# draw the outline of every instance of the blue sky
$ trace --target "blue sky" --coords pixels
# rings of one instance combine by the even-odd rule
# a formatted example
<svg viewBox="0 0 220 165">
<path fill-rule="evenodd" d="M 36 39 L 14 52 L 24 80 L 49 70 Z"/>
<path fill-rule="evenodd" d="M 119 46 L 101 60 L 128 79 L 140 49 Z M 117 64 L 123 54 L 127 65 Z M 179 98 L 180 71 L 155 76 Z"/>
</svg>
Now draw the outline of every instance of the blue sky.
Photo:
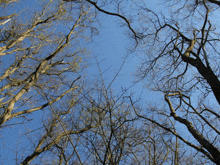
<svg viewBox="0 0 220 165">
<path fill-rule="evenodd" d="M 142 60 L 139 53 L 134 50 L 135 44 L 135 40 L 131 38 L 128 34 L 131 33 L 127 27 L 120 25 L 125 22 L 117 17 L 107 15 L 99 12 L 98 14 L 98 18 L 100 21 L 99 34 L 93 38 L 92 42 L 89 43 L 89 47 L 91 50 L 91 60 L 89 63 L 91 64 L 88 69 L 88 74 L 94 76 L 100 76 L 96 62 L 96 57 L 100 65 L 101 70 L 105 73 L 103 75 L 108 83 L 111 82 L 123 64 L 123 66 L 118 77 L 114 82 L 112 86 L 117 92 L 122 87 L 127 88 L 134 84 L 134 83 L 137 78 L 135 75 L 137 68 L 140 64 Z M 155 97 L 163 96 L 158 93 L 148 91 L 145 87 L 146 84 L 143 81 L 136 84 L 132 87 L 130 91 L 135 93 L 137 96 L 144 93 L 144 98 L 148 98 L 147 99 L 150 103 L 158 101 Z M 152 9 L 155 8 L 155 1 L 148 1 L 148 4 Z M 150 97 L 145 93 L 149 93 Z"/>
</svg>

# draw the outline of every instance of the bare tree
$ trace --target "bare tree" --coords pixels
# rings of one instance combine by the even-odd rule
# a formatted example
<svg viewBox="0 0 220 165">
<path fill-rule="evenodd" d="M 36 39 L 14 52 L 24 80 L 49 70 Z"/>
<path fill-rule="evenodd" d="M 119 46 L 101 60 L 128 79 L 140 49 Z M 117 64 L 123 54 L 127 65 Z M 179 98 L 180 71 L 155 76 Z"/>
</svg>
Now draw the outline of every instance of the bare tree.
<svg viewBox="0 0 220 165">
<path fill-rule="evenodd" d="M 219 138 L 219 107 L 220 101 L 219 60 L 219 40 L 218 25 L 214 17 L 218 15 L 219 1 L 210 1 L 206 0 L 194 2 L 192 1 L 171 1 L 167 0 L 167 11 L 162 14 L 147 8 L 147 3 L 137 4 L 140 10 L 140 16 L 139 20 L 142 25 L 138 29 L 143 36 L 141 43 L 143 49 L 138 49 L 146 54 L 143 60 L 144 61 L 139 69 L 138 76 L 142 79 L 148 80 L 147 84 L 149 88 L 155 91 L 159 91 L 164 93 L 164 98 L 168 106 L 167 108 L 161 107 L 152 110 L 157 114 L 157 118 L 152 118 L 143 114 L 144 112 L 137 113 L 138 116 L 151 122 L 171 133 L 182 141 L 181 143 L 193 148 L 195 153 L 197 152 L 202 157 L 206 156 L 202 161 L 206 162 L 206 159 L 216 164 L 220 164 Z M 184 125 L 178 129 L 178 123 Z M 169 122 L 165 124 L 159 120 L 162 120 Z M 175 123 L 173 128 L 172 123 Z M 138 108 L 134 106 L 134 109 Z"/>
<path fill-rule="evenodd" d="M 87 152 L 88 160 L 88 164 L 92 162 L 95 164 L 127 164 L 124 162 L 129 162 L 130 160 L 129 156 L 133 157 L 132 156 L 133 148 L 141 143 L 142 139 L 142 133 L 141 129 L 136 128 L 135 123 L 137 122 L 135 116 L 131 110 L 130 107 L 122 97 L 122 96 L 118 98 L 114 96 L 112 91 L 108 90 L 99 87 L 96 92 L 97 92 L 98 98 L 92 98 L 93 102 L 92 107 L 86 110 L 96 116 L 94 119 L 99 123 L 99 127 L 90 130 L 83 135 L 81 143 L 84 148 L 89 151 Z M 87 98 L 91 98 L 91 96 L 87 96 Z M 135 145 L 132 147 L 130 146 Z"/>
<path fill-rule="evenodd" d="M 63 164 L 172 164 L 178 165 L 182 163 L 189 164 L 215 163 L 220 165 L 219 136 L 219 115 L 220 94 L 218 44 L 219 40 L 218 25 L 213 17 L 219 8 L 219 1 L 206 0 L 193 2 L 185 1 L 166 1 L 168 12 L 161 14 L 157 11 L 150 10 L 142 0 L 137 2 L 135 8 L 129 9 L 139 12 L 134 16 L 128 17 L 127 10 L 122 8 L 124 1 L 93 1 L 87 0 L 45 1 L 33 12 L 22 10 L 14 13 L 12 4 L 18 2 L 15 0 L 0 1 L 1 12 L 0 21 L 0 58 L 2 64 L 0 79 L 1 83 L 0 90 L 0 130 L 18 122 L 23 124 L 30 123 L 31 118 L 38 118 L 33 114 L 39 111 L 44 115 L 37 129 L 28 131 L 25 135 L 25 139 L 32 145 L 27 147 L 22 156 L 15 158 L 24 164 L 32 162 Z M 83 46 L 84 42 L 83 38 L 89 39 L 88 30 L 93 33 L 96 29 L 91 25 L 98 11 L 111 16 L 115 16 L 125 24 L 136 42 L 135 46 L 137 53 L 141 52 L 145 54 L 142 64 L 137 74 L 141 80 L 147 80 L 149 89 L 163 93 L 166 106 L 162 105 L 151 107 L 144 107 L 134 100 L 133 96 L 126 91 L 118 92 L 116 96 L 111 88 L 113 80 L 109 84 L 105 82 L 100 70 L 101 79 L 96 83 L 87 85 L 82 79 L 81 71 L 84 67 L 84 61 L 83 57 L 87 52 Z M 29 138 L 33 133 L 35 137 Z"/>
<path fill-rule="evenodd" d="M 143 120 L 136 116 L 132 106 L 130 104 L 130 99 L 131 97 L 127 90 L 123 90 L 119 93 L 112 91 L 111 86 L 114 80 L 110 83 L 107 83 L 104 79 L 100 69 L 101 78 L 91 90 L 87 90 L 83 92 L 84 99 L 80 105 L 85 105 L 81 112 L 86 115 L 93 121 L 99 123 L 97 127 L 93 128 L 81 135 L 79 142 L 84 152 L 84 156 L 88 159 L 82 164 L 155 164 L 175 163 L 176 165 L 180 162 L 179 155 L 183 153 L 179 151 L 178 139 L 173 140 L 173 137 L 165 131 L 156 125 L 151 123 L 146 124 L 145 120 Z M 88 104 L 84 104 L 85 100 L 87 100 Z M 186 156 L 181 155 L 183 159 Z"/>
<path fill-rule="evenodd" d="M 72 43 L 76 44 L 78 39 L 83 36 L 83 31 L 87 28 L 86 23 L 90 21 L 89 8 L 80 8 L 74 16 L 68 17 L 64 15 L 67 9 L 62 3 L 54 7 L 53 11 L 48 9 L 54 4 L 50 1 L 43 6 L 41 12 L 31 13 L 33 16 L 30 21 L 22 19 L 19 23 L 19 13 L 1 17 L 2 20 L 10 18 L 11 20 L 1 28 L 1 49 L 0 47 L 1 60 L 4 65 L 0 79 L 2 83 L 0 90 L 2 95 L 1 100 L 1 114 L 0 121 L 1 125 L 14 118 L 40 110 L 45 108 L 49 105 L 58 101 L 68 93 L 72 92 L 78 88 L 75 84 L 79 77 L 79 72 L 81 60 L 81 55 L 87 53 L 84 49 L 79 47 L 79 44 L 71 47 L 71 49 L 67 47 Z M 65 23 L 70 20 L 72 20 L 64 31 L 56 31 L 54 30 L 57 23 Z M 49 98 L 49 100 L 45 99 L 45 95 Z M 66 77 L 71 74 L 73 77 Z M 42 94 L 41 90 L 43 90 L 45 94 Z M 62 26 L 58 24 L 57 26 Z"/>
<path fill-rule="evenodd" d="M 82 89 L 83 83 L 81 74 L 85 66 L 83 56 L 87 56 L 87 50 L 82 46 L 85 38 L 89 40 L 88 31 L 96 29 L 91 26 L 94 17 L 90 11 L 90 7 L 84 4 L 73 4 L 71 6 L 59 1 L 45 1 L 39 2 L 33 10 L 24 10 L 18 7 L 20 4 L 12 0 L 10 1 L 0 1 L 1 8 L 0 25 L 0 47 L 1 69 L 0 82 L 1 80 L 0 93 L 0 130 L 8 129 L 13 125 L 24 124 L 28 131 L 23 137 L 23 141 L 36 142 L 32 148 L 27 147 L 23 154 L 17 157 L 23 164 L 28 164 L 36 158 L 42 155 L 53 148 L 62 148 L 61 146 L 72 140 L 68 136 L 82 133 L 97 125 L 94 123 L 89 124 L 82 121 L 80 126 L 76 124 L 70 127 L 66 128 L 67 123 L 63 122 L 64 117 L 70 118 L 70 114 L 73 114 L 72 109 Z M 34 120 L 39 124 L 33 131 L 28 127 Z M 41 110 L 42 119 L 37 114 L 35 113 Z M 60 160 L 65 158 L 68 163 L 67 156 L 61 156 Z M 75 7 L 74 12 L 70 14 L 72 7 Z M 34 136 L 29 138 L 29 136 L 38 135 L 36 140 Z M 77 161 L 81 160 L 77 158 Z"/>
</svg>

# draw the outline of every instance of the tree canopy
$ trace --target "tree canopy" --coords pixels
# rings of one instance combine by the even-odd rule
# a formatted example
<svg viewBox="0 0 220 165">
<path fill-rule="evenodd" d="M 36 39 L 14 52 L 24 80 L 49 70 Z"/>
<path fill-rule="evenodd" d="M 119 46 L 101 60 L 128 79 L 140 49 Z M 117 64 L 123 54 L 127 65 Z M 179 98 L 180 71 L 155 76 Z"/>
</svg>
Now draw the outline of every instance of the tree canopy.
<svg viewBox="0 0 220 165">
<path fill-rule="evenodd" d="M 219 111 L 220 103 L 220 86 L 219 47 L 220 35 L 218 22 L 220 2 L 215 0 L 198 0 L 194 1 L 164 0 L 160 2 L 141 0 L 132 1 L 124 0 L 119 1 L 113 0 L 45 0 L 41 1 L 13 0 L 0 0 L 0 83 L 0 128 L 2 145 L 1 162 L 5 164 L 78 164 L 109 164 L 113 165 L 122 164 L 176 164 L 220 164 L 220 145 L 219 141 L 220 129 L 219 125 L 220 119 Z M 109 24 L 117 24 L 119 28 L 125 29 L 124 33 L 128 36 L 130 45 L 122 48 L 128 52 L 117 72 L 111 80 L 105 78 L 106 71 L 100 67 L 100 62 L 96 60 L 98 70 L 96 78 L 85 72 L 91 68 L 90 57 L 93 52 L 89 45 L 102 29 L 102 20 L 105 16 L 117 18 L 117 22 L 109 21 Z M 139 59 L 140 63 L 135 74 L 129 78 L 133 80 L 133 85 L 123 88 L 124 81 L 117 81 L 116 86 L 113 82 L 120 78 L 120 74 L 127 57 L 132 57 L 133 61 Z M 140 83 L 144 84 L 144 89 L 141 94 L 133 90 L 133 86 Z M 121 90 L 114 91 L 115 87 L 121 86 Z M 12 150 L 15 156 L 6 154 Z M 15 141 L 18 146 L 9 146 Z M 152 99 L 156 102 L 147 101 Z M 20 131 L 19 136 L 15 133 Z"/>
</svg>

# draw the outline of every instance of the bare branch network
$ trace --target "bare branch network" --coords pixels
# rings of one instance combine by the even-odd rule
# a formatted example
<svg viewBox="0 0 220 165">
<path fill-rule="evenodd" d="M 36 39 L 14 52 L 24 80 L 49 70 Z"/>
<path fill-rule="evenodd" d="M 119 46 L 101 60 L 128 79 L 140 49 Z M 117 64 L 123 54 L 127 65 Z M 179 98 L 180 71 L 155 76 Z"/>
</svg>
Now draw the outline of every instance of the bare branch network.
<svg viewBox="0 0 220 165">
<path fill-rule="evenodd" d="M 160 164 L 220 164 L 220 69 L 219 65 L 220 61 L 220 38 L 218 21 L 220 2 L 213 0 L 180 1 L 170 0 L 165 0 L 161 3 L 142 0 L 132 1 L 101 0 L 97 1 L 85 0 L 61 0 L 35 1 L 31 4 L 16 0 L 0 0 L 0 120 L 1 142 L 0 162 L 7 164 L 84 164 L 104 164 L 118 165 L 129 164 L 147 164 L 151 165 Z M 102 23 L 106 21 L 111 24 L 119 24 L 118 28 L 122 28 L 129 39 L 127 47 L 121 49 L 127 49 L 128 54 L 111 80 L 109 74 L 99 61 L 103 58 L 93 54 L 94 49 L 102 49 L 98 46 L 89 50 L 91 43 L 98 38 L 101 42 L 110 42 L 103 38 L 99 38 L 98 31 L 102 29 Z M 136 71 L 134 85 L 123 87 L 127 82 L 118 81 L 127 58 L 141 62 Z M 91 67 L 92 56 L 96 56 L 96 64 L 98 72 L 91 76 L 87 72 Z M 144 84 L 144 89 L 140 95 L 134 86 L 140 82 Z M 111 59 L 115 56 L 110 52 L 106 52 Z M 109 17 L 113 17 L 112 22 L 108 21 Z M 109 29 L 113 32 L 119 29 Z M 122 38 L 123 34 L 117 36 Z"/>
</svg>

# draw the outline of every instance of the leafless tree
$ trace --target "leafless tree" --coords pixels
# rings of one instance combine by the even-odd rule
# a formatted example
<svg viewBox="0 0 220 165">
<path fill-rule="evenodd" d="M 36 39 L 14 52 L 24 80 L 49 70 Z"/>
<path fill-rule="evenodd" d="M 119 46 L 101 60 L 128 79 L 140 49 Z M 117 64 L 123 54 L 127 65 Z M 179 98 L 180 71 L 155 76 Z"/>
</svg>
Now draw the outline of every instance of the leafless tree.
<svg viewBox="0 0 220 165">
<path fill-rule="evenodd" d="M 1 9 L 0 24 L 0 59 L 2 65 L 0 79 L 1 83 L 0 90 L 0 130 L 6 129 L 10 126 L 21 123 L 26 126 L 33 119 L 40 119 L 33 115 L 40 111 L 42 115 L 39 126 L 33 130 L 29 130 L 24 134 L 25 138 L 30 144 L 21 156 L 15 158 L 23 164 L 28 164 L 35 161 L 45 164 L 143 164 L 192 164 L 213 163 L 220 164 L 219 137 L 219 106 L 220 102 L 219 61 L 219 40 L 218 25 L 214 17 L 218 13 L 219 1 L 204 0 L 198 1 L 182 1 L 168 0 L 164 1 L 167 7 L 163 14 L 149 9 L 144 1 L 134 1 L 137 6 L 128 9 L 138 13 L 129 17 L 129 11 L 122 8 L 124 1 L 107 0 L 103 1 L 80 0 L 60 1 L 43 1 L 34 11 L 24 10 L 14 12 L 12 3 L 18 5 L 17 0 L 2 0 L 0 4 Z M 117 17 L 127 28 L 134 40 L 137 53 L 144 53 L 143 62 L 137 75 L 141 80 L 147 80 L 149 89 L 164 93 L 164 104 L 160 101 L 160 106 L 144 107 L 134 100 L 134 96 L 124 91 L 116 93 L 111 88 L 112 83 L 105 82 L 100 71 L 101 78 L 98 83 L 88 84 L 82 78 L 81 71 L 84 67 L 84 57 L 87 52 L 83 46 L 84 38 L 89 39 L 88 30 L 93 33 L 96 29 L 92 25 L 93 19 L 98 12 Z"/>
<path fill-rule="evenodd" d="M 67 123 L 61 121 L 65 118 L 70 118 L 68 115 L 72 114 L 72 108 L 75 104 L 77 97 L 81 92 L 83 83 L 81 70 L 85 67 L 83 56 L 87 55 L 86 49 L 82 46 L 85 38 L 88 40 L 90 36 L 86 36 L 86 31 L 94 30 L 91 25 L 93 16 L 90 12 L 90 7 L 83 4 L 72 4 L 72 6 L 67 5 L 60 1 L 45 1 L 39 2 L 33 10 L 19 8 L 19 6 L 25 2 L 16 3 L 18 2 L 13 0 L 0 1 L 1 12 L 0 21 L 0 47 L 1 69 L 0 82 L 1 80 L 0 93 L 0 131 L 7 130 L 13 125 L 23 124 L 29 130 L 23 136 L 27 135 L 23 140 L 28 142 L 28 137 L 34 135 L 43 135 L 36 138 L 29 139 L 36 142 L 31 150 L 29 147 L 19 159 L 23 164 L 27 164 L 43 153 L 56 147 L 59 149 L 62 141 L 69 143 L 71 139 L 63 140 L 71 135 L 78 134 L 96 126 L 95 124 L 85 125 L 74 127 L 69 128 L 63 126 Z M 30 131 L 29 123 L 31 125 L 34 120 L 39 124 L 35 129 Z M 42 120 L 39 116 L 39 110 L 44 118 Z M 75 7 L 74 12 L 70 14 L 72 7 Z"/>
<path fill-rule="evenodd" d="M 54 6 L 54 10 L 49 10 L 53 3 L 50 1 L 42 7 L 42 11 L 26 15 L 27 19 L 20 20 L 19 14 L 13 14 L 1 17 L 1 20 L 12 19 L 1 27 L 1 46 L 0 50 L 1 60 L 4 65 L 1 69 L 2 71 L 0 79 L 2 83 L 0 91 L 1 91 L 1 115 L 0 120 L 1 126 L 11 119 L 31 113 L 36 111 L 41 110 L 58 101 L 68 93 L 73 92 L 78 88 L 75 84 L 80 78 L 79 72 L 81 60 L 81 55 L 86 53 L 86 51 L 78 45 L 74 47 L 68 48 L 68 45 L 72 44 L 76 44 L 78 39 L 83 36 L 83 31 L 87 28 L 86 23 L 90 21 L 89 8 L 80 8 L 74 16 L 66 17 L 65 13 L 67 9 L 61 4 Z M 57 23 L 59 23 L 57 26 L 62 26 L 58 25 L 66 22 L 72 20 L 67 26 L 65 30 L 58 31 L 54 30 Z M 72 77 L 67 78 L 67 75 L 72 75 Z M 45 96 L 49 97 L 47 100 Z M 20 16 L 25 16 L 25 14 Z"/>
<path fill-rule="evenodd" d="M 151 117 L 144 115 L 144 112 L 137 113 L 138 116 L 151 122 L 171 133 L 182 141 L 181 143 L 193 148 L 196 155 L 200 155 L 196 159 L 206 156 L 200 163 L 204 163 L 208 160 L 213 163 L 220 164 L 219 137 L 219 108 L 220 100 L 219 61 L 219 41 L 218 24 L 214 17 L 218 15 L 219 1 L 212 1 L 204 0 L 195 2 L 193 1 L 175 1 L 167 0 L 163 5 L 167 4 L 167 8 L 164 8 L 164 13 L 160 13 L 152 10 L 147 7 L 147 2 L 143 2 L 136 5 L 140 9 L 139 18 L 140 27 L 138 29 L 143 36 L 143 39 L 140 44 L 146 46 L 138 50 L 145 54 L 142 65 L 139 69 L 138 76 L 142 79 L 147 80 L 148 87 L 155 91 L 159 91 L 164 93 L 164 99 L 168 106 L 167 108 L 163 107 L 153 109 L 157 114 L 157 118 L 152 119 Z M 165 125 L 161 122 L 161 118 L 169 122 Z M 177 129 L 178 123 L 183 126 Z M 152 112 L 152 109 L 147 110 Z M 172 123 L 175 123 L 173 128 Z"/>
<path fill-rule="evenodd" d="M 118 94 L 111 90 L 111 82 L 110 85 L 105 81 L 101 72 L 101 80 L 98 81 L 94 87 L 83 95 L 85 100 L 89 101 L 90 104 L 80 103 L 86 107 L 82 109 L 83 114 L 87 114 L 95 122 L 99 123 L 99 126 L 93 128 L 81 135 L 79 142 L 84 152 L 84 156 L 88 159 L 82 164 L 155 164 L 163 164 L 176 162 L 176 165 L 180 162 L 180 157 L 185 158 L 181 151 L 178 143 L 178 139 L 173 140 L 173 137 L 165 131 L 156 125 L 149 122 L 148 124 L 143 120 L 137 116 L 133 110 L 133 106 L 130 105 L 130 94 L 125 90 Z"/>
</svg>

